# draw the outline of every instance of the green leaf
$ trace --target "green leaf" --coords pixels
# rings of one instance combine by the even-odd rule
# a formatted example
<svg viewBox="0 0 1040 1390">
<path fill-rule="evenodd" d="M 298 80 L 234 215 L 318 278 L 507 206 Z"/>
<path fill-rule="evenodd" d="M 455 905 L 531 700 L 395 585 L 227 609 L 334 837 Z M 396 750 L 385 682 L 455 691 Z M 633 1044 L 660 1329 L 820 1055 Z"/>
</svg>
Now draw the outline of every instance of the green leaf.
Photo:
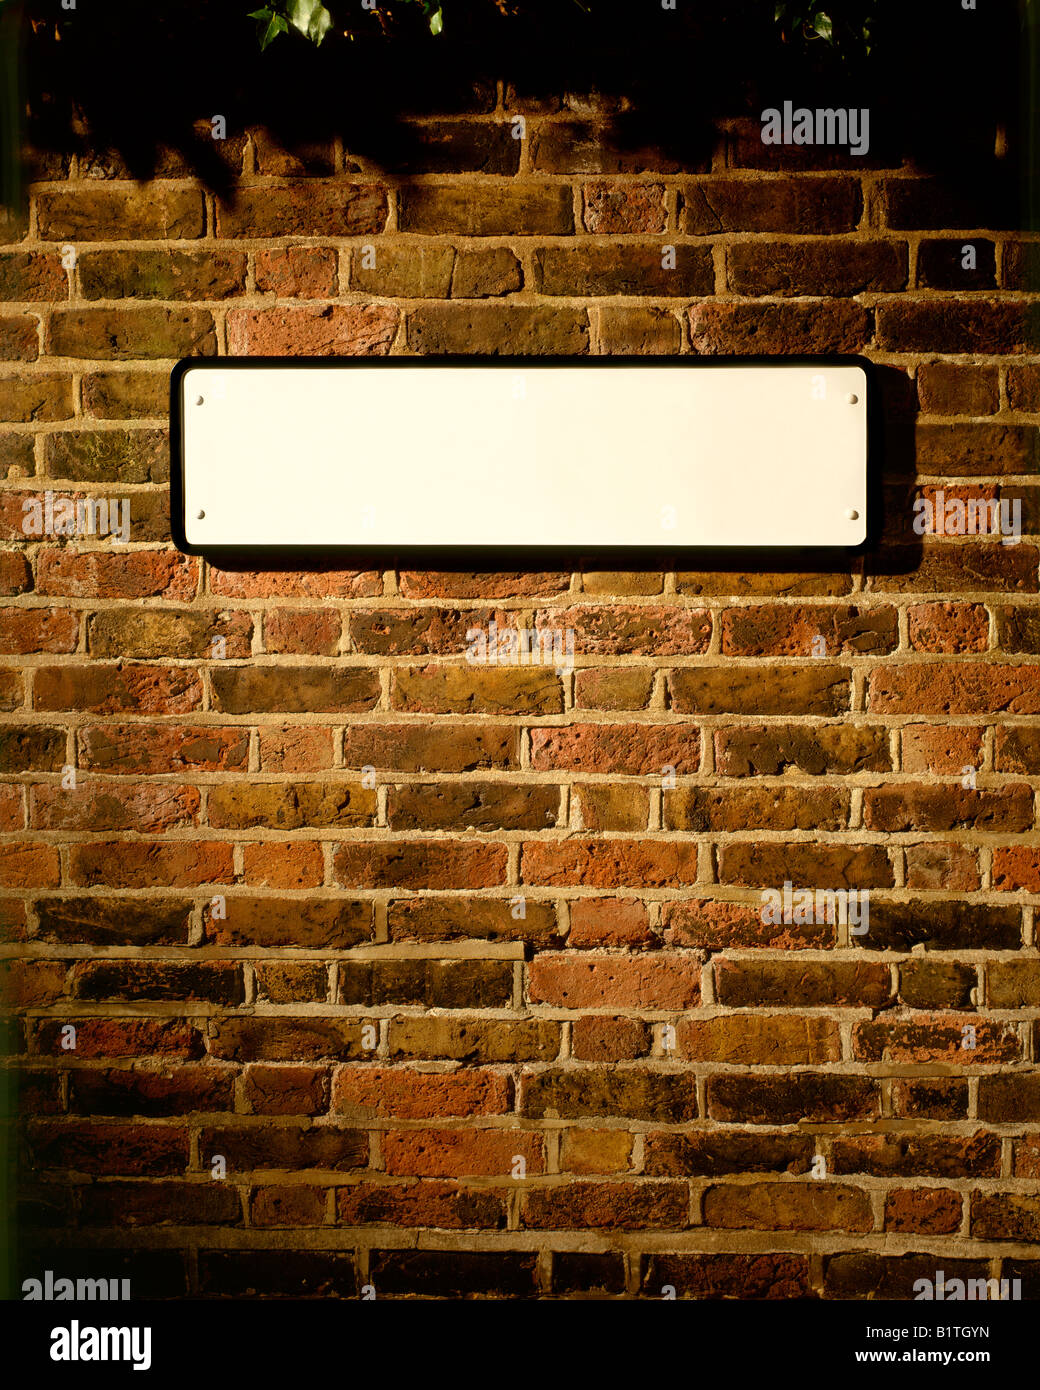
<svg viewBox="0 0 1040 1390">
<path fill-rule="evenodd" d="M 443 28 L 443 21 L 442 8 L 440 6 L 430 15 L 429 22 L 430 32 L 434 35 L 439 34 Z"/>
<path fill-rule="evenodd" d="M 288 18 L 293 27 L 317 45 L 320 45 L 325 35 L 332 26 L 332 18 L 329 12 L 319 0 L 290 0 L 288 11 Z"/>
<path fill-rule="evenodd" d="M 833 42 L 833 22 L 829 15 L 825 12 L 820 12 L 815 17 L 813 23 L 813 27 L 817 35 L 828 42 Z"/>
<path fill-rule="evenodd" d="M 248 17 L 258 20 L 261 26 L 259 39 L 261 51 L 265 49 L 279 33 L 287 32 L 288 25 L 284 16 L 276 13 L 269 8 L 265 8 L 251 13 Z"/>
</svg>

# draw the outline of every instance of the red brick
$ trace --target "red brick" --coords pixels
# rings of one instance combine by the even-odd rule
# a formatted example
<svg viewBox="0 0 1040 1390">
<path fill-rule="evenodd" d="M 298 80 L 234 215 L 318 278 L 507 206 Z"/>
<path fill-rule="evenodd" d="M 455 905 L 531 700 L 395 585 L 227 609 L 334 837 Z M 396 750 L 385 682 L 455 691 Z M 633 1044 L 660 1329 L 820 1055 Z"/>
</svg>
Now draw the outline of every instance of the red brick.
<svg viewBox="0 0 1040 1390">
<path fill-rule="evenodd" d="M 650 929 L 646 906 L 635 899 L 603 898 L 596 899 L 582 898 L 572 902 L 569 909 L 570 925 L 567 941 L 569 947 L 606 947 L 617 946 L 638 947 L 652 945 L 655 939 Z"/>
<path fill-rule="evenodd" d="M 232 237 L 270 238 L 296 235 L 341 237 L 381 232 L 384 228 L 387 216 L 387 195 L 385 190 L 374 184 L 356 184 L 335 180 L 308 180 L 302 183 L 266 184 L 237 188 L 234 203 L 217 202 L 216 234 L 219 238 Z"/>
<path fill-rule="evenodd" d="M 131 830 L 156 833 L 193 826 L 198 820 L 200 797 L 196 788 L 173 784 L 111 783 L 98 778 L 71 790 L 51 783 L 33 786 L 30 807 L 30 824 L 35 828 L 47 830 Z"/>
<path fill-rule="evenodd" d="M 243 869 L 245 880 L 250 885 L 287 889 L 313 888 L 320 885 L 324 878 L 324 864 L 320 845 L 309 842 L 290 844 L 263 842 L 243 846 Z"/>
<path fill-rule="evenodd" d="M 223 597 L 239 599 L 288 598 L 354 598 L 378 596 L 382 591 L 381 575 L 377 571 L 333 569 L 319 563 L 304 571 L 227 571 L 211 566 L 208 571 L 208 588 L 210 593 Z"/>
<path fill-rule="evenodd" d="M 872 337 L 872 314 L 858 303 L 838 300 L 819 300 L 787 303 L 730 303 L 705 301 L 689 309 L 691 342 L 694 352 L 700 354 L 789 354 L 858 353 L 867 345 Z"/>
<path fill-rule="evenodd" d="M 682 1230 L 689 1226 L 688 1195 L 686 1184 L 681 1182 L 587 1182 L 577 1181 L 527 1192 L 522 1199 L 522 1224 L 527 1229 L 558 1230 L 600 1228 L 616 1230 Z"/>
<path fill-rule="evenodd" d="M 331 305 L 323 307 L 274 308 L 257 310 L 233 309 L 228 312 L 227 324 L 229 352 L 239 355 L 280 356 L 334 356 L 387 355 L 394 337 L 399 319 L 398 309 L 388 306 Z"/>
<path fill-rule="evenodd" d="M 896 610 L 891 608 L 769 606 L 728 609 L 722 615 L 722 650 L 724 654 L 738 656 L 830 656 L 893 651 L 898 643 Z M 822 652 L 815 646 L 822 640 Z"/>
<path fill-rule="evenodd" d="M 1022 890 L 1032 894 L 1040 894 L 1040 847 L 1013 846 L 993 849 L 992 881 L 994 890 L 1008 892 Z"/>
<path fill-rule="evenodd" d="M 53 1018 L 39 1022 L 34 1050 L 43 1055 L 67 1056 L 61 1045 L 62 1028 L 71 1022 L 76 1028 L 75 1056 L 77 1060 L 96 1058 L 158 1055 L 188 1059 L 199 1057 L 203 1050 L 201 1036 L 196 1028 L 179 1020 L 147 1020 L 112 1016 L 99 1018 Z"/>
<path fill-rule="evenodd" d="M 982 730 L 972 727 L 945 725 L 938 726 L 918 725 L 904 725 L 901 734 L 903 770 L 907 772 L 928 772 L 939 776 L 963 773 L 965 768 L 979 768 L 982 761 Z"/>
<path fill-rule="evenodd" d="M 253 1113 L 279 1115 L 316 1115 L 327 1110 L 329 1093 L 328 1073 L 327 1069 L 303 1066 L 274 1066 L 254 1063 L 246 1067 L 243 1074 L 242 1093 L 248 1107 Z"/>
<path fill-rule="evenodd" d="M 974 1015 L 964 1015 L 956 1019 L 921 1015 L 911 1020 L 866 1022 L 853 1025 L 852 1043 L 854 1058 L 864 1061 L 917 1062 L 941 1062 L 957 1065 L 984 1065 L 999 1062 L 1013 1062 L 1021 1059 L 1021 1042 L 1012 1025 L 988 1020 Z M 975 1047 L 965 1046 L 965 1029 L 969 1026 L 975 1029 Z"/>
<path fill-rule="evenodd" d="M 308 654 L 332 656 L 337 652 L 341 630 L 341 620 L 337 613 L 326 610 L 303 611 L 295 609 L 284 609 L 268 613 L 264 622 L 264 645 L 266 651 L 275 653 Z"/>
<path fill-rule="evenodd" d="M 79 618 L 75 612 L 65 609 L 19 608 L 7 608 L 0 615 L 0 654 L 69 653 L 75 651 L 78 641 Z"/>
<path fill-rule="evenodd" d="M 349 1226 L 362 1226 L 370 1224 L 449 1229 L 503 1229 L 506 1224 L 505 1195 L 488 1190 L 440 1180 L 424 1180 L 407 1183 L 355 1183 L 337 1190 L 337 1209 L 339 1220 Z M 431 1284 L 431 1291 L 437 1297 L 446 1290 L 444 1271 L 437 1271 Z M 487 1283 L 481 1278 L 482 1291 Z M 380 1288 L 386 1288 L 381 1276 Z"/>
<path fill-rule="evenodd" d="M 930 663 L 919 665 L 894 665 L 873 670 L 868 679 L 867 697 L 869 710 L 874 713 L 905 714 L 994 714 L 998 712 L 1033 714 L 1040 713 L 1040 668 L 986 663 Z"/>
<path fill-rule="evenodd" d="M 985 606 L 978 604 L 934 603 L 911 606 L 908 611 L 908 619 L 910 646 L 917 651 L 951 655 L 985 651 L 989 645 L 989 616 Z"/>
<path fill-rule="evenodd" d="M 121 554 L 89 551 L 43 550 L 38 559 L 38 589 L 39 593 L 72 597 L 137 599 L 155 597 L 184 602 L 194 597 L 198 587 L 199 572 L 197 559 L 166 551 L 135 551 Z"/>
<path fill-rule="evenodd" d="M 837 1230 L 849 1232 L 869 1232 L 873 1226 L 869 1194 L 862 1190 L 832 1183 L 813 1182 L 809 1183 L 759 1183 L 710 1187 L 703 1197 L 704 1222 L 707 1226 L 726 1229 L 753 1228 L 768 1230 Z"/>
<path fill-rule="evenodd" d="M 58 887 L 61 877 L 60 857 L 56 847 L 44 844 L 15 844 L 0 844 L 0 887 L 14 889 Z"/>
<path fill-rule="evenodd" d="M 532 1003 L 572 1009 L 611 1007 L 628 1009 L 679 1010 L 698 1006 L 700 999 L 700 962 L 695 958 L 650 953 L 630 960 L 613 956 L 597 957 L 587 953 L 576 956 L 566 953 L 541 953 L 531 962 L 528 973 L 528 989 Z"/>
<path fill-rule="evenodd" d="M 579 885 L 603 888 L 627 886 L 669 887 L 696 882 L 697 852 L 695 845 L 679 841 L 602 840 L 573 839 L 556 843 L 525 843 L 521 858 L 521 878 L 524 883 L 551 885 Z"/>
<path fill-rule="evenodd" d="M 540 1135 L 511 1129 L 463 1130 L 424 1129 L 384 1132 L 381 1143 L 387 1172 L 394 1175 L 415 1176 L 492 1176 L 509 1177 L 516 1157 L 524 1158 L 528 1174 L 543 1172 L 542 1140 Z"/>
<path fill-rule="evenodd" d="M 333 871 L 337 882 L 344 887 L 384 888 L 405 886 L 418 888 L 455 889 L 491 887 L 505 882 L 506 848 L 501 845 L 455 841 L 426 840 L 406 842 L 354 842 L 342 844 L 335 853 Z"/>
<path fill-rule="evenodd" d="M 75 885 L 90 887 L 102 885 L 122 888 L 187 887 L 210 883 L 229 883 L 234 881 L 232 846 L 228 843 L 195 841 L 189 843 L 101 842 L 73 846 L 70 855 L 70 879 Z"/>
<path fill-rule="evenodd" d="M 249 1211 L 251 1224 L 256 1227 L 286 1227 L 301 1228 L 324 1225 L 327 1200 L 327 1189 L 319 1187 L 289 1186 L 265 1186 L 253 1190 L 250 1201 Z"/>
<path fill-rule="evenodd" d="M 357 1121 L 379 1118 L 421 1119 L 507 1114 L 512 1107 L 513 1084 L 508 1076 L 487 1069 L 463 1068 L 451 1071 L 425 1072 L 403 1067 L 378 1067 L 370 1066 L 337 1067 L 333 1076 L 332 1109 Z"/>
<path fill-rule="evenodd" d="M 98 1124 L 53 1121 L 33 1125 L 29 1141 L 35 1166 L 42 1170 L 61 1169 L 93 1175 L 108 1175 L 156 1177 L 178 1175 L 186 1172 L 189 1154 L 188 1136 L 184 1129 L 164 1126 Z"/>
<path fill-rule="evenodd" d="M 327 728 L 290 725 L 282 728 L 261 728 L 259 735 L 260 765 L 265 772 L 275 771 L 293 773 L 329 770 L 333 764 L 333 731 Z"/>
<path fill-rule="evenodd" d="M 649 1025 L 630 1018 L 613 1018 L 596 1015 L 575 1017 L 572 1026 L 571 1054 L 579 1060 L 597 1062 L 629 1061 L 648 1056 L 652 1047 L 652 1032 Z"/>
<path fill-rule="evenodd" d="M 322 247 L 288 246 L 260 250 L 256 252 L 255 274 L 258 293 L 274 293 L 278 298 L 327 298 L 335 296 L 337 281 L 335 249 Z"/>
<path fill-rule="evenodd" d="M 700 735 L 696 726 L 681 723 L 667 725 L 625 724 L 576 724 L 561 728 L 534 728 L 531 732 L 531 762 L 534 769 L 542 771 L 569 770 L 573 771 L 663 777 L 669 769 L 673 775 L 687 775 L 698 771 L 700 756 Z"/>
</svg>

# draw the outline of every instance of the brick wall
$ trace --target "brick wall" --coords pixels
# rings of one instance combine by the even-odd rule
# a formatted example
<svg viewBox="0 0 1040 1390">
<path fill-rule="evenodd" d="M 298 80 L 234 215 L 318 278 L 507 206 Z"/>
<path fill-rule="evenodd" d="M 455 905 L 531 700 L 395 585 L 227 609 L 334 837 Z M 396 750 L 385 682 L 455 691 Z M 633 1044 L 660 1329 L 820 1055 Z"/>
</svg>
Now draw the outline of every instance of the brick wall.
<svg viewBox="0 0 1040 1390">
<path fill-rule="evenodd" d="M 686 168 L 651 145 L 617 143 L 613 119 L 592 97 L 527 103 L 498 84 L 460 114 L 414 126 L 419 168 L 397 175 L 331 141 L 287 149 L 258 129 L 216 146 L 238 184 L 234 201 L 215 199 L 171 150 L 145 185 L 103 152 L 41 158 L 24 215 L 9 215 L 0 260 L 3 452 L 0 648 L 0 883 L 20 1111 L 23 1272 L 127 1271 L 135 1293 L 397 1295 L 609 1296 L 908 1297 L 917 1278 L 1015 1276 L 1037 1297 L 1040 963 L 1034 937 L 1040 854 L 1032 825 L 1040 767 L 1036 450 L 1040 354 L 1028 315 L 1032 245 L 993 199 L 888 157 L 763 148 L 755 121 L 722 122 L 713 156 Z M 428 572 L 390 558 L 306 571 L 226 571 L 176 553 L 168 537 L 166 389 L 171 362 L 184 355 L 437 353 L 442 351 L 596 353 L 863 352 L 880 364 L 886 415 L 882 544 L 866 556 L 567 557 L 533 571 Z M 43 493 L 131 498 L 131 542 L 23 537 L 22 500 Z M 917 537 L 911 504 L 934 491 L 1021 500 L 1024 538 Z M 465 632 L 498 624 L 572 628 L 576 671 L 469 666 Z M 761 889 L 784 884 L 871 890 L 869 927 L 763 923 Z M 534 543 L 545 497 L 528 497 Z"/>
</svg>

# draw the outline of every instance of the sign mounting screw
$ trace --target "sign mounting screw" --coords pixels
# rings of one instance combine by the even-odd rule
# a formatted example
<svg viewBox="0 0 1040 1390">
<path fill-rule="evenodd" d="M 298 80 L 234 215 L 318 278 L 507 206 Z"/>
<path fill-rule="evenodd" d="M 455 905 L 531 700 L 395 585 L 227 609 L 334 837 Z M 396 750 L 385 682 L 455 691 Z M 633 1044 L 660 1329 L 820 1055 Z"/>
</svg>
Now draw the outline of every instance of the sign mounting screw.
<svg viewBox="0 0 1040 1390">
<path fill-rule="evenodd" d="M 197 519 L 204 519 L 206 514 L 204 510 L 200 509 L 197 514 Z"/>
</svg>

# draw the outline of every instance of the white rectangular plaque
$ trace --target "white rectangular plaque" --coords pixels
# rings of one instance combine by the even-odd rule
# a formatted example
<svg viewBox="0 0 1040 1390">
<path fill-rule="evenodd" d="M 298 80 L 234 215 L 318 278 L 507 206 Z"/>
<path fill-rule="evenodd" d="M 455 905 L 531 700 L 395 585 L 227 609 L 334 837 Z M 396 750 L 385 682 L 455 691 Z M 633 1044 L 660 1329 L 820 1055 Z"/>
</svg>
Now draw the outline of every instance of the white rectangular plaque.
<svg viewBox="0 0 1040 1390">
<path fill-rule="evenodd" d="M 181 548 L 196 553 L 229 548 L 373 547 L 851 547 L 866 539 L 869 365 L 858 359 L 735 361 L 690 358 L 508 359 L 431 357 L 372 359 L 189 359 L 177 365 L 171 381 L 174 536 Z"/>
</svg>

